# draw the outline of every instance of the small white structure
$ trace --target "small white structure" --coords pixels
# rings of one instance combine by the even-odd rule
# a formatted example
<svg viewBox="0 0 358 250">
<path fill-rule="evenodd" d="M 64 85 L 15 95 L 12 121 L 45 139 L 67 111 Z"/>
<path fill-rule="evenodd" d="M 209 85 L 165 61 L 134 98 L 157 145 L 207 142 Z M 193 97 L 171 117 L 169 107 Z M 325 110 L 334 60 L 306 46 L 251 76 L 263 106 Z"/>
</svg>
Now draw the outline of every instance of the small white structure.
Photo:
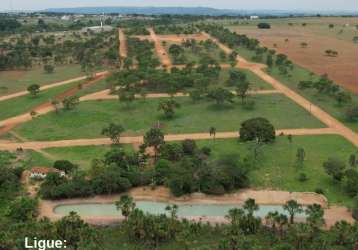
<svg viewBox="0 0 358 250">
<path fill-rule="evenodd" d="M 65 21 L 69 21 L 71 18 L 71 16 L 65 15 L 61 17 L 61 20 Z"/>
<path fill-rule="evenodd" d="M 250 20 L 254 20 L 259 19 L 259 16 L 250 16 Z"/>
<path fill-rule="evenodd" d="M 59 175 L 63 177 L 65 176 L 65 172 L 63 171 L 61 171 L 55 168 L 41 167 L 33 167 L 31 170 L 30 177 L 33 178 L 43 179 L 46 178 L 49 173 L 56 173 L 61 174 Z"/>
</svg>

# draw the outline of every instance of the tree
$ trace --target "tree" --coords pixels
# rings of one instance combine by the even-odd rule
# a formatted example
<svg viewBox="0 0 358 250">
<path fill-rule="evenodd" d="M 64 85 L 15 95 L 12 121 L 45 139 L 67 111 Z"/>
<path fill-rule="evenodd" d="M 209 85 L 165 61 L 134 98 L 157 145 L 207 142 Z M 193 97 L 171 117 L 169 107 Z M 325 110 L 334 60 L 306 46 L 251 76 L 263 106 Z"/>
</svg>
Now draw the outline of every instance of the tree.
<svg viewBox="0 0 358 250">
<path fill-rule="evenodd" d="M 268 23 L 260 23 L 256 26 L 260 29 L 270 29 L 271 27 L 272 26 Z"/>
<path fill-rule="evenodd" d="M 284 210 L 285 210 L 289 213 L 290 217 L 290 224 L 292 224 L 294 223 L 294 219 L 295 215 L 303 212 L 302 206 L 301 205 L 297 203 L 298 202 L 294 200 L 290 200 L 283 206 Z"/>
<path fill-rule="evenodd" d="M 245 99 L 247 96 L 248 91 L 250 87 L 250 83 L 247 81 L 240 81 L 242 82 L 238 82 L 236 90 L 237 95 L 241 98 L 242 102 L 243 105 Z"/>
<path fill-rule="evenodd" d="M 356 167 L 357 161 L 356 155 L 355 154 L 351 154 L 348 161 L 350 166 L 352 167 Z"/>
<path fill-rule="evenodd" d="M 27 91 L 34 97 L 36 97 L 40 91 L 40 86 L 37 84 L 33 84 L 31 85 L 27 88 Z"/>
<path fill-rule="evenodd" d="M 339 181 L 341 181 L 344 175 L 344 171 L 346 167 L 345 163 L 342 161 L 338 159 L 334 158 L 331 158 L 329 159 L 323 163 L 323 166 L 327 174 L 331 176 L 334 180 Z"/>
<path fill-rule="evenodd" d="M 119 198 L 121 199 L 115 203 L 117 210 L 121 210 L 122 215 L 126 218 L 127 221 L 128 217 L 132 212 L 135 208 L 136 205 L 134 201 L 133 202 L 133 198 L 127 195 L 123 195 Z"/>
<path fill-rule="evenodd" d="M 232 100 L 234 96 L 232 92 L 226 89 L 222 88 L 218 88 L 210 90 L 208 94 L 208 98 L 215 100 L 217 105 L 221 105 L 225 102 L 233 103 L 233 100 Z"/>
<path fill-rule="evenodd" d="M 60 101 L 56 100 L 58 99 L 54 99 L 50 101 L 52 102 L 51 103 L 54 109 L 55 109 L 55 113 L 58 114 L 60 109 Z"/>
<path fill-rule="evenodd" d="M 12 202 L 9 207 L 8 211 L 7 216 L 14 221 L 19 222 L 24 222 L 31 221 L 36 219 L 38 213 L 37 210 L 38 201 L 36 199 L 25 197 L 20 197 Z"/>
<path fill-rule="evenodd" d="M 314 204 L 312 205 L 308 205 L 307 208 L 305 212 L 307 215 L 308 216 L 306 220 L 308 224 L 309 224 L 313 231 L 313 232 L 317 232 L 321 226 L 322 227 L 325 223 L 324 216 L 324 211 L 320 204 Z"/>
<path fill-rule="evenodd" d="M 108 126 L 108 127 L 103 128 L 101 134 L 106 136 L 110 138 L 114 144 L 119 144 L 120 142 L 120 137 L 121 135 L 124 131 L 124 129 L 122 125 L 113 123 L 110 123 Z"/>
<path fill-rule="evenodd" d="M 90 229 L 87 223 L 82 221 L 79 215 L 74 212 L 70 212 L 69 215 L 64 217 L 60 220 L 55 223 L 56 232 L 60 239 L 66 240 L 66 244 L 67 248 L 76 249 L 80 249 L 79 246 L 86 243 L 86 241 L 90 241 L 92 234 L 89 234 Z"/>
<path fill-rule="evenodd" d="M 213 136 L 214 140 L 216 137 L 216 128 L 214 127 L 210 127 L 209 132 L 210 136 Z"/>
<path fill-rule="evenodd" d="M 352 101 L 352 97 L 351 97 L 350 93 L 342 91 L 338 92 L 335 96 L 335 100 L 336 99 L 338 105 L 341 106 L 344 104 L 350 103 Z"/>
<path fill-rule="evenodd" d="M 273 126 L 267 119 L 263 118 L 254 118 L 244 122 L 241 124 L 240 133 L 240 139 L 243 141 L 255 141 L 258 143 L 270 143 L 274 141 L 275 139 L 275 130 Z"/>
<path fill-rule="evenodd" d="M 78 169 L 78 165 L 74 164 L 71 162 L 67 160 L 57 160 L 56 162 L 55 160 L 53 167 L 59 170 L 63 171 L 67 174 L 73 172 Z"/>
<path fill-rule="evenodd" d="M 145 134 L 144 139 L 144 144 L 148 147 L 154 147 L 156 155 L 161 144 L 162 145 L 164 142 L 164 135 L 160 129 L 158 128 L 152 128 Z"/>
<path fill-rule="evenodd" d="M 352 215 L 357 221 L 358 219 L 358 195 L 354 197 L 352 207 Z"/>
<path fill-rule="evenodd" d="M 48 74 L 52 74 L 54 71 L 54 66 L 52 65 L 47 64 L 45 65 L 44 66 L 44 71 Z"/>
<path fill-rule="evenodd" d="M 170 119 L 174 117 L 175 111 L 176 108 L 180 108 L 180 104 L 173 99 L 171 99 L 169 100 L 161 101 L 158 106 L 158 110 L 163 110 L 166 118 Z"/>
<path fill-rule="evenodd" d="M 296 155 L 297 163 L 302 166 L 305 159 L 306 154 L 304 148 L 298 148 L 297 151 Z"/>
<path fill-rule="evenodd" d="M 72 110 L 76 108 L 79 104 L 79 98 L 76 96 L 68 96 L 70 97 L 65 97 L 62 102 L 65 110 Z"/>
<path fill-rule="evenodd" d="M 134 92 L 130 91 L 127 91 L 123 90 L 119 92 L 119 101 L 125 103 L 126 103 L 127 106 L 135 100 L 135 96 Z"/>
</svg>

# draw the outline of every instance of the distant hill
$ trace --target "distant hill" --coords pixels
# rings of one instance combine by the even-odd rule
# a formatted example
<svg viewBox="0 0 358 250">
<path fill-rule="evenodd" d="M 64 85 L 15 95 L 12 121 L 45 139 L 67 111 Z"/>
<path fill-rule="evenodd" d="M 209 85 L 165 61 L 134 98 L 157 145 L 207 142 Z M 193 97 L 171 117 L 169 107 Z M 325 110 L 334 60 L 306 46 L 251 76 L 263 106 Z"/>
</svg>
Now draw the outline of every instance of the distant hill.
<svg viewBox="0 0 358 250">
<path fill-rule="evenodd" d="M 108 14 L 121 14 L 125 15 L 128 14 L 151 15 L 162 15 L 166 14 L 171 15 L 202 15 L 215 16 L 228 15 L 235 16 L 239 15 L 246 16 L 250 15 L 269 16 L 287 16 L 291 15 L 298 16 L 307 16 L 319 14 L 326 15 L 350 15 L 357 16 L 357 12 L 352 10 L 346 11 L 341 10 L 333 11 L 325 11 L 303 10 L 299 11 L 287 10 L 246 10 L 224 9 L 220 9 L 205 7 L 102 7 L 87 7 L 65 8 L 51 8 L 40 11 L 43 12 L 61 13 L 80 14 L 99 14 L 103 13 Z"/>
<path fill-rule="evenodd" d="M 242 12 L 235 10 L 231 10 L 219 9 L 203 7 L 80 7 L 76 8 L 52 8 L 44 10 L 44 12 L 63 13 L 88 14 L 98 14 L 103 13 L 110 14 L 108 13 L 129 14 L 152 15 L 161 15 L 165 14 L 174 15 L 208 15 L 212 16 L 229 15 L 238 15 Z"/>
</svg>

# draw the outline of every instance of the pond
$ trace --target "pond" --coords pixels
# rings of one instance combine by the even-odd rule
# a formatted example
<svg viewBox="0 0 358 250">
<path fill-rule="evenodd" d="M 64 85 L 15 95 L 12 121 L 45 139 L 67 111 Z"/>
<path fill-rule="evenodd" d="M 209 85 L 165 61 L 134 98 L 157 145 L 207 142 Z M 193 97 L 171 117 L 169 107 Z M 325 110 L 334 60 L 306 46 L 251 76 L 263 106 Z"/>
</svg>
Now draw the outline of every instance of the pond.
<svg viewBox="0 0 358 250">
<path fill-rule="evenodd" d="M 113 204 L 99 204 L 93 203 L 91 204 L 60 205 L 53 209 L 55 213 L 59 214 L 66 215 L 73 211 L 82 216 L 121 216 L 121 211 L 116 209 L 116 206 Z M 210 217 L 213 216 L 223 216 L 227 215 L 229 210 L 235 208 L 240 208 L 240 205 L 230 204 L 194 204 L 178 204 L 178 216 L 186 217 L 197 216 L 201 217 L 204 216 Z M 170 203 L 151 201 L 136 201 L 136 208 L 138 208 L 146 213 L 155 214 L 169 214 L 165 209 Z M 283 214 L 288 215 L 287 211 L 284 210 L 282 206 L 278 205 L 260 205 L 258 210 L 255 215 L 263 218 L 270 212 L 276 211 Z M 296 216 L 303 218 L 305 217 L 305 213 L 303 213 Z"/>
</svg>

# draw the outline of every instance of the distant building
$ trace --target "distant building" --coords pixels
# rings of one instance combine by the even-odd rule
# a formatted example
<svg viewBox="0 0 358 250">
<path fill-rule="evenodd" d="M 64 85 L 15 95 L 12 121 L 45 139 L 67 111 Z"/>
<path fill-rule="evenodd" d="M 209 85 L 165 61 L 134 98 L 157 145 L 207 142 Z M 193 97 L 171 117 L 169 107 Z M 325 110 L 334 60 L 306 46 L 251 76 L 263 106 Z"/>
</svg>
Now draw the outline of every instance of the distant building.
<svg viewBox="0 0 358 250">
<path fill-rule="evenodd" d="M 250 20 L 254 20 L 259 19 L 259 16 L 250 16 Z"/>
<path fill-rule="evenodd" d="M 71 20 L 71 16 L 65 15 L 61 17 L 61 20 L 66 21 L 67 21 Z"/>
<path fill-rule="evenodd" d="M 33 167 L 30 172 L 31 172 L 30 177 L 33 178 L 38 178 L 42 179 L 46 178 L 46 176 L 50 173 L 57 173 L 61 175 L 59 176 L 65 176 L 65 172 L 63 171 L 61 171 L 55 168 L 41 167 Z"/>
</svg>

